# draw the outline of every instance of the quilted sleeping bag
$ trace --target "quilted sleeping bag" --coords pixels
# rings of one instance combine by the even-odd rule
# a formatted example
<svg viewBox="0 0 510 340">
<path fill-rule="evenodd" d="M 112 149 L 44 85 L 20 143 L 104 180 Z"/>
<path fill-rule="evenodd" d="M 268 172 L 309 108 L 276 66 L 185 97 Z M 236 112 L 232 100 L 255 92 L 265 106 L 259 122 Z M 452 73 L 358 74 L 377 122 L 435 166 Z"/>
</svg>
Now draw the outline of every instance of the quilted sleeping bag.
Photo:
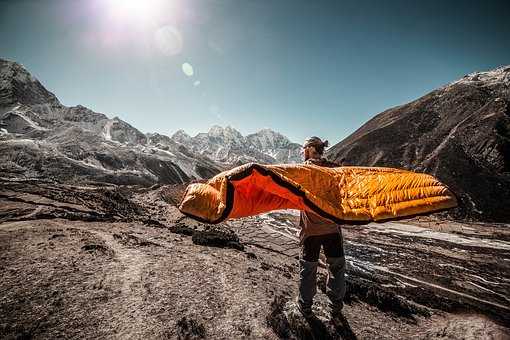
<svg viewBox="0 0 510 340">
<path fill-rule="evenodd" d="M 253 163 L 249 163 L 218 174 L 205 183 L 193 183 L 188 186 L 179 207 L 180 212 L 206 223 L 218 223 L 227 219 L 249 216 L 280 209 L 293 209 L 309 211 L 340 224 L 347 223 L 360 223 L 384 220 L 437 211 L 457 206 L 456 197 L 446 186 L 430 175 L 399 169 L 379 167 L 356 167 L 352 166 L 331 168 L 305 164 L 264 165 Z"/>
</svg>

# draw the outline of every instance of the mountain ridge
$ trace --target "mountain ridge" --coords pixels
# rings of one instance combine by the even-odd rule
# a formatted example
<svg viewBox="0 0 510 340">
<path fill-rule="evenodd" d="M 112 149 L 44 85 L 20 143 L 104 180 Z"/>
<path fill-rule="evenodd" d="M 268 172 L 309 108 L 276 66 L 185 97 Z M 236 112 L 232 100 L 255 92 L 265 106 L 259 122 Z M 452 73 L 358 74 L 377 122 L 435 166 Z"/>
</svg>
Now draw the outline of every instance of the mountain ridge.
<svg viewBox="0 0 510 340">
<path fill-rule="evenodd" d="M 49 91 L 20 64 L 0 58 L 0 147 L 3 172 L 11 176 L 28 176 L 53 178 L 58 180 L 71 181 L 77 180 L 121 184 L 134 184 L 151 185 L 157 183 L 181 183 L 212 176 L 225 168 L 206 157 L 192 155 L 180 145 L 163 145 L 156 143 L 140 131 L 128 123 L 117 117 L 111 118 L 102 113 L 95 112 L 81 105 L 69 107 L 62 105 L 54 94 Z"/>
<path fill-rule="evenodd" d="M 20 64 L 0 58 L 0 134 L 1 168 L 7 174 L 71 180 L 86 180 L 122 184 L 136 184 L 151 185 L 157 183 L 181 183 L 196 179 L 208 178 L 228 168 L 248 162 L 271 163 L 286 162 L 290 159 L 297 161 L 299 157 L 299 147 L 280 134 L 269 130 L 244 136 L 230 126 L 223 128 L 214 124 L 207 133 L 200 133 L 193 138 L 180 129 L 171 137 L 158 133 L 144 133 L 116 116 L 112 118 L 81 105 L 67 107 L 63 104 Z M 22 161 L 16 154 L 21 152 L 25 154 Z M 251 139 L 259 143 L 255 146 L 250 144 Z M 271 141 L 275 141 L 275 148 L 271 148 Z"/>
<path fill-rule="evenodd" d="M 244 136 L 237 130 L 229 125 L 225 127 L 214 125 L 206 132 L 201 132 L 192 137 L 182 129 L 177 130 L 170 138 L 176 142 L 180 143 L 189 149 L 201 155 L 207 155 L 214 160 L 220 163 L 238 165 L 249 162 L 259 162 L 271 164 L 278 163 L 298 163 L 302 161 L 301 150 L 301 145 L 292 142 L 285 136 L 280 133 L 268 128 L 265 128 L 253 133 L 248 134 Z"/>
<path fill-rule="evenodd" d="M 449 83 L 409 103 L 391 108 L 376 115 L 353 133 L 327 151 L 327 157 L 336 161 L 343 160 L 348 164 L 356 165 L 397 167 L 432 174 L 448 185 L 459 195 L 461 206 L 454 214 L 460 218 L 485 219 L 504 222 L 510 220 L 510 212 L 507 207 L 510 202 L 510 66 L 502 66 L 492 70 L 472 73 Z"/>
</svg>

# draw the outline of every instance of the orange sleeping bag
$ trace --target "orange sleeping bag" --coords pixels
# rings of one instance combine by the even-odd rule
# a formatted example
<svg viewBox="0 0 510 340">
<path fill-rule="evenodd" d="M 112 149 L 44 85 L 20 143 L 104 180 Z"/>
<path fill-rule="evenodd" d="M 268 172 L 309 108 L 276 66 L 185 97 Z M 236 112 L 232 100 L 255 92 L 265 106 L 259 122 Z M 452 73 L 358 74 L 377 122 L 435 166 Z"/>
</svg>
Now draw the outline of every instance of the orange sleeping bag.
<svg viewBox="0 0 510 340">
<path fill-rule="evenodd" d="M 436 211 L 457 206 L 456 197 L 446 186 L 430 175 L 392 168 L 374 167 L 337 167 L 331 168 L 305 164 L 264 165 L 253 163 L 249 163 L 216 175 L 206 183 L 194 183 L 189 185 L 179 207 L 181 212 L 200 221 L 208 223 L 217 223 L 230 218 L 238 218 L 280 209 L 295 209 L 313 212 L 337 223 L 362 222 L 376 221 Z"/>
</svg>

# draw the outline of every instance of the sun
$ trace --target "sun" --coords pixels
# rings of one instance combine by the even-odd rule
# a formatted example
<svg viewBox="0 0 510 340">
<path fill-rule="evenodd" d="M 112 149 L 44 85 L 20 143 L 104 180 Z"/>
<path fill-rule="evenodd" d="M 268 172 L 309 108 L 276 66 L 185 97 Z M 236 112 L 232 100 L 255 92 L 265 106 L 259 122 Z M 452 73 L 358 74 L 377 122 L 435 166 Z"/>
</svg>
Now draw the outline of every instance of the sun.
<svg viewBox="0 0 510 340">
<path fill-rule="evenodd" d="M 107 0 L 108 13 L 114 18 L 122 21 L 141 22 L 145 22 L 156 19 L 164 9 L 164 0 Z"/>
</svg>

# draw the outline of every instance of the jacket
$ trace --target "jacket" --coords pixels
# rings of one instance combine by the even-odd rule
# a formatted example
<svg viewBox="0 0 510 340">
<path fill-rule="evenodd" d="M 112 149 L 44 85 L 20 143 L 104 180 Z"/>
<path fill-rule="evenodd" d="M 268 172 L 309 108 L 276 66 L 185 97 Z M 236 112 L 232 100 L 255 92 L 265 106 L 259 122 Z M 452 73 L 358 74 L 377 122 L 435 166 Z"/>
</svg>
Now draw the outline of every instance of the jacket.
<svg viewBox="0 0 510 340">
<path fill-rule="evenodd" d="M 300 215 L 299 228 L 300 226 L 299 234 L 300 244 L 302 244 L 305 238 L 309 236 L 323 235 L 336 233 L 340 233 L 339 225 L 330 220 L 324 218 L 312 212 L 300 211 Z M 318 159 L 309 159 L 304 162 L 306 164 L 310 164 L 328 167 L 336 167 L 341 165 L 339 165 L 322 158 Z"/>
</svg>

